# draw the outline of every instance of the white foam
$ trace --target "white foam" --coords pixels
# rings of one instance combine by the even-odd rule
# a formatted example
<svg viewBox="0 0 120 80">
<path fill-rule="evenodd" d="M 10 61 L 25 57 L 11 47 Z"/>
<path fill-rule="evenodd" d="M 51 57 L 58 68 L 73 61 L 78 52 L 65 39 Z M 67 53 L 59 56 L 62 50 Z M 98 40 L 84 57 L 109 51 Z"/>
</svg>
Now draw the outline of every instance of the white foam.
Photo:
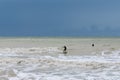
<svg viewBox="0 0 120 80">
<path fill-rule="evenodd" d="M 36 54 L 49 53 L 47 54 L 51 53 L 55 53 L 54 54 L 59 52 L 63 52 L 56 47 L 46 47 L 44 48 L 34 47 L 32 48 L 0 48 L 0 56 L 18 56 L 22 55 L 20 56 L 27 54 Z"/>
<path fill-rule="evenodd" d="M 102 50 L 101 55 L 87 56 L 76 56 L 64 55 L 60 54 L 57 56 L 46 55 L 42 56 L 43 55 L 38 55 L 34 54 L 34 53 L 38 52 L 41 53 L 43 51 L 49 52 L 53 54 L 55 51 L 55 53 L 60 51 L 55 47 L 56 48 L 51 47 L 53 48 L 19 48 L 21 49 L 15 48 L 8 48 L 2 49 L 0 50 L 1 55 L 0 62 L 0 79 L 7 80 L 57 80 L 55 79 L 60 80 L 119 80 L 120 78 L 120 54 L 119 56 L 120 51 L 119 50 L 113 51 L 103 51 Z M 18 54 L 22 54 L 22 56 L 26 56 L 27 52 L 29 55 L 31 51 L 34 55 L 29 56 L 31 57 L 26 58 L 16 57 Z M 5 55 L 3 54 L 7 54 L 7 58 L 6 56 L 4 57 L 3 58 L 1 57 Z M 10 57 L 13 55 L 14 57 Z M 42 51 L 40 52 L 38 51 Z"/>
<path fill-rule="evenodd" d="M 106 50 L 101 52 L 102 56 L 115 56 L 113 57 L 118 56 L 116 57 L 120 56 L 120 50 L 110 51 L 111 50 Z"/>
</svg>

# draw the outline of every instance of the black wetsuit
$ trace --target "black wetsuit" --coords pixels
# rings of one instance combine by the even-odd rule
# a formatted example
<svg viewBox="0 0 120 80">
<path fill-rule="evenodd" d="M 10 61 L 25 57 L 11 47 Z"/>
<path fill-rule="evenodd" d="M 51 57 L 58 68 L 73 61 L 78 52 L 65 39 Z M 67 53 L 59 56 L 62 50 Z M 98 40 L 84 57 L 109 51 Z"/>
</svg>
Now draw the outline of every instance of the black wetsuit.
<svg viewBox="0 0 120 80">
<path fill-rule="evenodd" d="M 68 50 L 67 49 L 66 45 L 65 47 L 64 45 L 64 51 Z"/>
<path fill-rule="evenodd" d="M 92 44 L 92 47 L 94 47 L 94 44 Z"/>
</svg>

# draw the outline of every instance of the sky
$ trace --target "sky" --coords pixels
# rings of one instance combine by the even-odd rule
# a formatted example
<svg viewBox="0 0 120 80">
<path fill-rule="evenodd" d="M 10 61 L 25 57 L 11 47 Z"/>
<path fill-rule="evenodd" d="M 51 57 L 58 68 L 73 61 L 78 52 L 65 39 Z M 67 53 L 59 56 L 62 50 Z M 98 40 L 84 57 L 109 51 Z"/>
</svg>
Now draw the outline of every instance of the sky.
<svg viewBox="0 0 120 80">
<path fill-rule="evenodd" d="M 76 36 L 80 37 L 80 36 L 84 37 L 85 36 L 120 36 L 120 0 L 0 0 L 0 36 L 47 36 L 45 37 L 54 36 L 72 36 L 70 37 Z"/>
</svg>

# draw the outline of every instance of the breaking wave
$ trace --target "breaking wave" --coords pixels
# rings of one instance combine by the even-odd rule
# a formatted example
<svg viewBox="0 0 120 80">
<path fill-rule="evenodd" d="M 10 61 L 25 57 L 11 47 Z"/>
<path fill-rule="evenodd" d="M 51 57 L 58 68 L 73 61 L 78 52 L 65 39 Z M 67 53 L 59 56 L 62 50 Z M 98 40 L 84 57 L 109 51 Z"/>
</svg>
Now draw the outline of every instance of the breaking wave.
<svg viewBox="0 0 120 80">
<path fill-rule="evenodd" d="M 101 52 L 101 55 L 94 55 L 88 56 L 84 55 L 84 56 L 77 55 L 75 56 L 59 54 L 59 52 L 63 52 L 61 50 L 56 47 L 49 47 L 47 48 L 0 48 L 0 65 L 0 79 L 5 80 L 57 80 L 55 79 L 60 80 L 119 80 L 120 78 L 120 52 L 119 50 L 113 51 L 106 50 Z M 57 52 L 57 56 L 53 56 L 50 54 L 56 54 Z M 39 55 L 44 53 L 49 53 L 45 55 Z M 23 57 L 20 57 L 21 56 Z"/>
</svg>

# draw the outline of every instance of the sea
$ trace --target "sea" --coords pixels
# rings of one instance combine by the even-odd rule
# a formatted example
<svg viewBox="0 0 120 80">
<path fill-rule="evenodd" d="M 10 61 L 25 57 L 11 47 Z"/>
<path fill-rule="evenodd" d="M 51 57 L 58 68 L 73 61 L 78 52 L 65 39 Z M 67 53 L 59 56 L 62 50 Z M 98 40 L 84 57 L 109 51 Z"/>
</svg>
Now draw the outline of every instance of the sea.
<svg viewBox="0 0 120 80">
<path fill-rule="evenodd" d="M 120 38 L 99 38 L 95 37 L 91 38 L 67 37 L 26 37 L 28 38 L 22 37 L 1 37 L 0 40 L 0 80 L 120 80 Z M 67 52 L 65 55 L 63 51 L 63 46 L 67 46 Z M 95 44 L 94 45 L 94 46 L 91 45 Z"/>
</svg>

